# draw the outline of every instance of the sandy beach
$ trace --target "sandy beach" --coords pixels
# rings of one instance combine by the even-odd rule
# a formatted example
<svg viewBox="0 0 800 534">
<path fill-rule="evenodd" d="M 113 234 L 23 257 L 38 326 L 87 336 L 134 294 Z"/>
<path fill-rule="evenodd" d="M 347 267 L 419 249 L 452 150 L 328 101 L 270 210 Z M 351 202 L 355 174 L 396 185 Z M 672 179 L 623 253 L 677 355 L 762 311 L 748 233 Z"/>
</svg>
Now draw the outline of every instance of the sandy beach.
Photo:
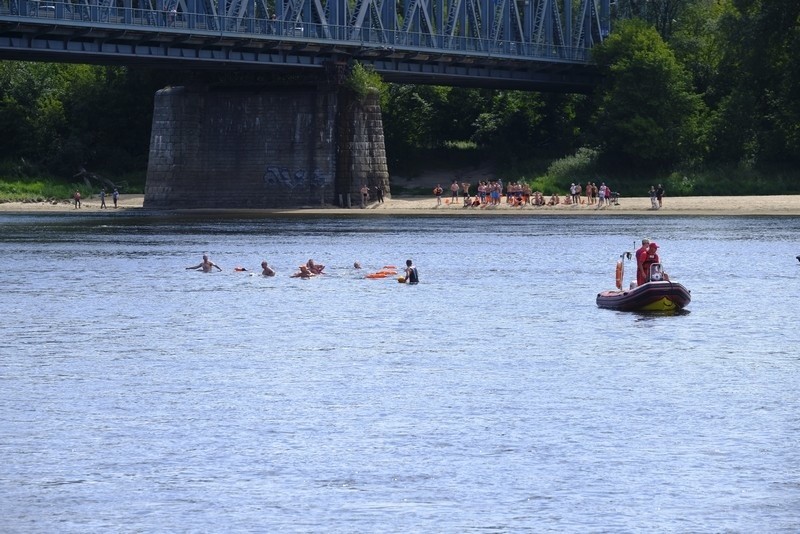
<svg viewBox="0 0 800 534">
<path fill-rule="evenodd" d="M 390 215 L 405 216 L 422 215 L 426 216 L 437 215 L 457 216 L 464 215 L 514 215 L 525 216 L 548 215 L 574 215 L 597 216 L 630 215 L 653 216 L 744 216 L 753 215 L 776 216 L 800 216 L 800 195 L 778 195 L 772 196 L 684 197 L 665 197 L 662 209 L 652 210 L 649 197 L 621 198 L 618 204 L 598 209 L 596 205 L 566 205 L 535 207 L 531 206 L 511 207 L 503 201 L 499 206 L 478 208 L 464 207 L 460 203 L 452 205 L 443 200 L 441 206 L 437 206 L 435 197 L 394 197 L 381 204 L 373 202 L 363 209 L 355 205 L 350 209 L 331 206 L 310 206 L 287 209 L 193 210 L 178 210 L 182 212 L 216 212 L 254 214 L 339 215 Z M 143 195 L 121 195 L 118 208 L 100 209 L 100 198 L 90 198 L 82 201 L 82 209 L 76 209 L 72 203 L 65 201 L 56 203 L 44 202 L 18 202 L 0 203 L 0 213 L 83 213 L 87 212 L 108 213 L 143 210 Z"/>
</svg>

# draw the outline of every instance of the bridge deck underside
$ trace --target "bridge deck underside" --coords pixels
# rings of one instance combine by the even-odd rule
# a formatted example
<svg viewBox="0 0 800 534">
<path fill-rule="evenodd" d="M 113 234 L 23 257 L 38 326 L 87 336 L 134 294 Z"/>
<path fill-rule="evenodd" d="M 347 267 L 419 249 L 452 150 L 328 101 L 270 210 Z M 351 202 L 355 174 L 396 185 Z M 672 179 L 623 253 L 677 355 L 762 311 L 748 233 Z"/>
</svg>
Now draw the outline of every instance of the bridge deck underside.
<svg viewBox="0 0 800 534">
<path fill-rule="evenodd" d="M 142 64 L 153 67 L 214 69 L 286 67 L 321 68 L 328 62 L 356 60 L 373 66 L 387 81 L 586 92 L 596 83 L 596 73 L 590 61 L 590 49 L 607 34 L 607 0 L 583 0 L 577 17 L 569 0 L 563 0 L 566 7 L 560 10 L 555 0 L 358 0 L 354 3 L 341 0 L 209 0 L 137 0 L 84 0 L 53 2 L 46 0 L 0 0 L 0 58 L 114 64 Z"/>
</svg>

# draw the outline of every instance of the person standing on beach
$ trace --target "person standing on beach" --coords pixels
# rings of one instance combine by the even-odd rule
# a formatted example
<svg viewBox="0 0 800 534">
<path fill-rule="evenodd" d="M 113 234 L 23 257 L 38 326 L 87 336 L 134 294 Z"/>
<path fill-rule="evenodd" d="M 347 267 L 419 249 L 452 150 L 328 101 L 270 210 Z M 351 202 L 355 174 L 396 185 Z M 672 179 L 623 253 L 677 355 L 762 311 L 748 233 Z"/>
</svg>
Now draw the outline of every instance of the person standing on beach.
<svg viewBox="0 0 800 534">
<path fill-rule="evenodd" d="M 118 201 L 119 195 L 119 193 L 116 187 L 113 191 L 112 195 L 112 199 L 114 204 L 114 207 L 116 210 Z"/>
<path fill-rule="evenodd" d="M 658 205 L 659 210 L 662 206 L 662 200 L 665 192 L 663 187 L 662 184 L 658 184 L 657 188 L 656 189 L 656 197 L 658 204 Z"/>
<path fill-rule="evenodd" d="M 652 209 L 658 209 L 657 195 L 656 190 L 654 186 L 651 186 L 649 192 L 650 199 L 651 201 L 651 205 Z"/>
<path fill-rule="evenodd" d="M 100 196 L 101 203 L 100 208 L 103 209 L 107 208 L 105 201 L 106 194 L 104 189 L 105 188 L 101 189 Z"/>
<path fill-rule="evenodd" d="M 73 196 L 74 201 L 75 209 L 81 208 L 81 195 L 79 190 L 76 190 Z"/>
<path fill-rule="evenodd" d="M 441 206 L 441 197 L 443 193 L 443 189 L 440 184 L 436 184 L 438 185 L 433 189 L 434 196 L 435 194 L 437 201 L 437 206 Z"/>
<path fill-rule="evenodd" d="M 369 196 L 369 190 L 368 186 L 365 184 L 360 188 L 362 202 L 361 200 L 361 206 L 362 208 L 366 208 L 368 202 Z"/>
<path fill-rule="evenodd" d="M 200 264 L 191 267 L 187 267 L 186 270 L 201 270 L 205 273 L 208 273 L 212 271 L 212 268 L 216 268 L 220 271 L 222 271 L 221 267 L 214 263 L 209 259 L 207 255 L 202 255 L 203 260 Z"/>
<path fill-rule="evenodd" d="M 453 179 L 452 183 L 450 187 L 451 191 L 451 204 L 456 204 L 458 200 L 458 193 L 460 188 L 458 184 L 457 179 Z"/>
<path fill-rule="evenodd" d="M 383 192 L 382 186 L 378 185 L 375 189 L 376 189 L 376 196 L 378 203 L 384 203 Z"/>
</svg>

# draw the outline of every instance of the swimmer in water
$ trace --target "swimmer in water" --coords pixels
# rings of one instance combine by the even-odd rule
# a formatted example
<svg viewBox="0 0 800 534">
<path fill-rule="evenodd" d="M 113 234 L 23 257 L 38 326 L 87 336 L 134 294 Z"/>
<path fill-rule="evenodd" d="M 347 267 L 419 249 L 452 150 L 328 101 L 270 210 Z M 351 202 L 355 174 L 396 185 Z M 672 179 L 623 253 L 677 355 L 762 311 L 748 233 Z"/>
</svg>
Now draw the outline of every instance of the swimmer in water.
<svg viewBox="0 0 800 534">
<path fill-rule="evenodd" d="M 211 272 L 213 268 L 215 268 L 222 272 L 221 267 L 214 263 L 209 259 L 207 255 L 203 255 L 203 261 L 199 264 L 195 266 L 187 267 L 186 270 L 201 270 L 205 273 Z"/>
<path fill-rule="evenodd" d="M 276 272 L 270 267 L 269 267 L 267 262 L 262 260 L 261 264 L 262 270 L 262 275 L 265 276 L 275 276 Z"/>
<path fill-rule="evenodd" d="M 298 272 L 291 275 L 290 277 L 295 278 L 299 278 L 306 279 L 310 278 L 315 275 L 310 271 L 306 265 L 300 265 Z"/>
</svg>

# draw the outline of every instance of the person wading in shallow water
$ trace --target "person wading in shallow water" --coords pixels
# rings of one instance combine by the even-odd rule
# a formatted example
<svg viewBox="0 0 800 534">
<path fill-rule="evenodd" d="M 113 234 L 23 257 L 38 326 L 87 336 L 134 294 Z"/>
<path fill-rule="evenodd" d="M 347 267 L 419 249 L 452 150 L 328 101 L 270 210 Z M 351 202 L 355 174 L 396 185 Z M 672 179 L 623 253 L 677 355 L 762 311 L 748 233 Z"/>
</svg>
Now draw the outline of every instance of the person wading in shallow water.
<svg viewBox="0 0 800 534">
<path fill-rule="evenodd" d="M 203 255 L 203 261 L 199 264 L 195 266 L 187 267 L 186 270 L 201 270 L 205 273 L 211 272 L 213 268 L 215 268 L 222 272 L 221 267 L 214 263 L 209 259 L 207 255 Z"/>
<path fill-rule="evenodd" d="M 418 272 L 411 259 L 406 260 L 405 279 L 405 283 L 412 284 L 417 284 L 419 281 Z"/>
<path fill-rule="evenodd" d="M 270 267 L 268 265 L 267 261 L 262 261 L 261 263 L 262 271 L 262 275 L 265 276 L 275 276 L 275 271 Z"/>
</svg>

